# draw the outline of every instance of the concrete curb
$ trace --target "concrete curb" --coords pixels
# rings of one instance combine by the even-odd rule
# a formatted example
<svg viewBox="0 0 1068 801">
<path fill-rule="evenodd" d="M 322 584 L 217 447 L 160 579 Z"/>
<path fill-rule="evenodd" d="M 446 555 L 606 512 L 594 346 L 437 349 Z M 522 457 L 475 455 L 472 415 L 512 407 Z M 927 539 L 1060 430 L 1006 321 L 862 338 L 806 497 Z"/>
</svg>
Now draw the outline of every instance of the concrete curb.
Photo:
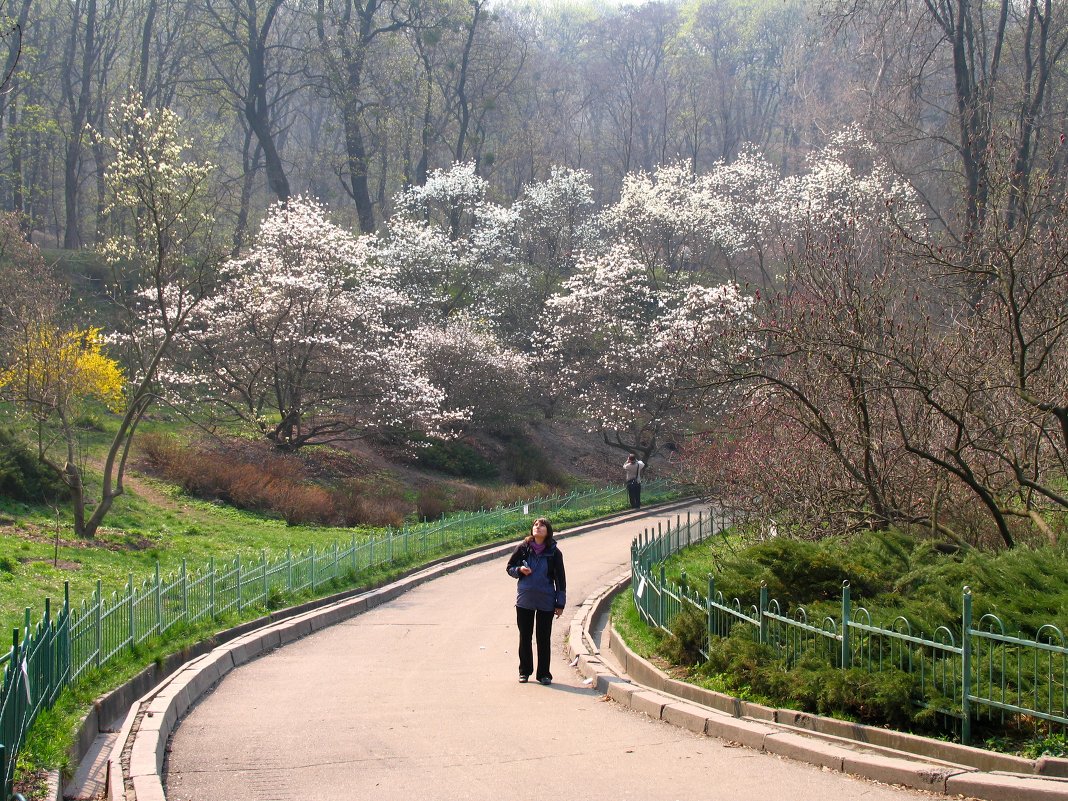
<svg viewBox="0 0 1068 801">
<path fill-rule="evenodd" d="M 112 801 L 166 801 L 162 778 L 167 743 L 175 725 L 197 701 L 234 668 L 316 631 L 341 622 L 391 600 L 424 583 L 472 565 L 504 557 L 515 547 L 515 541 L 476 547 L 460 555 L 441 559 L 416 569 L 393 583 L 367 591 L 349 591 L 276 613 L 268 617 L 238 626 L 192 649 L 199 652 L 145 691 L 146 675 L 159 676 L 152 668 L 109 695 L 127 700 L 128 708 L 107 762 L 107 800 Z M 658 514 L 692 504 L 694 499 L 685 499 L 614 515 L 559 532 L 556 538 L 565 539 L 634 518 Z M 82 725 L 96 727 L 102 718 L 99 701 Z M 82 735 L 78 740 L 92 742 L 95 733 Z M 140 694 L 129 700 L 139 688 Z"/>
<path fill-rule="evenodd" d="M 624 706 L 691 731 L 740 744 L 744 746 L 872 780 L 937 793 L 996 801 L 1043 801 L 1068 798 L 1068 780 L 1062 779 L 1068 760 L 1030 760 L 922 737 L 754 704 L 675 680 L 629 649 L 612 628 L 608 631 L 611 655 L 625 671 L 621 676 L 603 659 L 591 633 L 594 623 L 606 614 L 612 598 L 630 584 L 629 569 L 583 602 L 568 631 L 568 655 L 589 684 Z"/>
</svg>

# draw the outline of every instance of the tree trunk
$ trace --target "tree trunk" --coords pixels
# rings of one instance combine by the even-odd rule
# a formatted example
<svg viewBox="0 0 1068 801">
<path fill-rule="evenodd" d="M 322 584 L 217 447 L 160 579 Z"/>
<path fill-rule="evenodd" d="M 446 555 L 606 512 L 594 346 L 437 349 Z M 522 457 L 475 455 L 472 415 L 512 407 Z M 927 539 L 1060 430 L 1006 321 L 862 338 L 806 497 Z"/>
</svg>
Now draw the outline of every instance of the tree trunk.
<svg viewBox="0 0 1068 801">
<path fill-rule="evenodd" d="M 376 229 L 372 200 L 370 196 L 367 169 L 367 152 L 358 115 L 353 107 L 359 104 L 351 100 L 346 105 L 344 118 L 347 165 L 349 176 L 348 190 L 356 206 L 361 233 L 372 234 Z"/>
<path fill-rule="evenodd" d="M 70 86 L 71 123 L 64 161 L 64 195 L 65 217 L 64 248 L 73 249 L 81 247 L 83 243 L 79 229 L 79 183 L 84 131 L 90 101 L 91 73 L 96 57 L 96 27 L 97 7 L 96 0 L 87 0 L 85 10 L 85 25 L 79 89 L 77 97 L 73 96 L 73 86 Z M 79 15 L 75 14 L 70 53 L 74 53 L 77 40 Z"/>
<path fill-rule="evenodd" d="M 267 68 L 266 64 L 267 42 L 272 25 L 283 0 L 272 0 L 266 11 L 264 23 L 257 30 L 255 15 L 248 16 L 248 55 L 249 77 L 248 95 L 245 99 L 244 114 L 263 151 L 268 185 L 272 193 L 283 203 L 290 198 L 290 187 L 271 127 L 271 109 L 267 94 Z"/>
</svg>

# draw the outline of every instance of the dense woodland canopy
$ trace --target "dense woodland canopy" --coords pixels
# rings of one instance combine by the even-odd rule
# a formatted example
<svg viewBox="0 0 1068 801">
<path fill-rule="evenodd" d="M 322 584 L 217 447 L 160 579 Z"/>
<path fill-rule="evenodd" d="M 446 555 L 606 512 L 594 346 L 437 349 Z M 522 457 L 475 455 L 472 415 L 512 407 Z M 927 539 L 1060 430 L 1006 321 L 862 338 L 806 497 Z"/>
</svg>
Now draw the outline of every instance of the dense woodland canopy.
<svg viewBox="0 0 1068 801">
<path fill-rule="evenodd" d="M 168 107 L 194 126 L 196 158 L 217 165 L 220 210 L 238 248 L 271 202 L 298 194 L 314 196 L 370 233 L 389 218 L 395 193 L 456 162 L 472 162 L 497 201 L 512 201 L 527 182 L 546 178 L 554 165 L 587 170 L 598 202 L 613 201 L 626 174 L 680 159 L 700 173 L 754 145 L 787 175 L 800 169 L 807 154 L 844 126 L 856 122 L 929 204 L 931 214 L 952 227 L 958 214 L 980 215 L 985 184 L 982 154 L 996 132 L 1012 130 L 1012 147 L 1023 173 L 1063 128 L 1065 107 L 1062 54 L 1066 37 L 1058 3 L 946 0 L 924 4 L 822 0 L 699 0 L 614 7 L 589 3 L 495 4 L 473 0 L 63 0 L 8 0 L 4 10 L 21 33 L 6 37 L 9 67 L 19 57 L 0 105 L 0 205 L 25 214 L 41 242 L 72 248 L 97 245 L 106 231 L 102 213 L 107 154 L 89 131 L 108 137 L 108 110 L 132 86 L 150 107 Z"/>
<path fill-rule="evenodd" d="M 1068 208 L 1064 196 L 1067 28 L 1062 3 L 962 0 L 649 3 L 628 7 L 492 5 L 478 0 L 340 0 L 296 1 L 25 0 L 8 6 L 8 85 L 0 100 L 0 202 L 9 212 L 0 231 L 0 390 L 31 424 L 41 457 L 71 490 L 77 533 L 91 535 L 119 493 L 133 434 L 149 407 L 162 401 L 204 420 L 242 427 L 285 451 L 381 432 L 438 436 L 557 414 L 580 419 L 612 445 L 650 455 L 668 443 L 684 452 L 689 471 L 737 515 L 805 534 L 908 524 L 967 545 L 1061 537 L 1068 512 Z M 96 273 L 95 304 L 70 304 L 63 283 L 35 279 L 48 271 L 26 237 L 60 255 L 92 249 L 109 267 Z M 92 397 L 122 417 L 99 477 L 78 468 L 77 406 Z"/>
</svg>

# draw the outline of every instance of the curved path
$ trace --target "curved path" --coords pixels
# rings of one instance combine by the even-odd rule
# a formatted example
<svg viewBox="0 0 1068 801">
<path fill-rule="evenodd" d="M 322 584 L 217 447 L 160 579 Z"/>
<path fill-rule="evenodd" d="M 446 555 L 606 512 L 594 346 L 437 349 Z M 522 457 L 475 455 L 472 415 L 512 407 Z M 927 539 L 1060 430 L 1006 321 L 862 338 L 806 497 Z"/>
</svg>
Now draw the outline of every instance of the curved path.
<svg viewBox="0 0 1068 801">
<path fill-rule="evenodd" d="M 169 801 L 266 801 L 270 799 L 462 799 L 476 801 L 562 797 L 579 801 L 709 799 L 736 801 L 855 799 L 878 801 L 930 798 L 927 794 L 876 784 L 694 734 L 622 708 L 583 686 L 581 676 L 564 662 L 563 643 L 571 610 L 554 626 L 553 685 L 518 684 L 513 582 L 501 561 L 470 567 L 423 585 L 386 604 L 278 650 L 231 672 L 179 725 L 172 739 L 165 782 Z M 632 536 L 661 519 L 650 514 L 563 541 L 571 609 L 625 567 Z"/>
</svg>

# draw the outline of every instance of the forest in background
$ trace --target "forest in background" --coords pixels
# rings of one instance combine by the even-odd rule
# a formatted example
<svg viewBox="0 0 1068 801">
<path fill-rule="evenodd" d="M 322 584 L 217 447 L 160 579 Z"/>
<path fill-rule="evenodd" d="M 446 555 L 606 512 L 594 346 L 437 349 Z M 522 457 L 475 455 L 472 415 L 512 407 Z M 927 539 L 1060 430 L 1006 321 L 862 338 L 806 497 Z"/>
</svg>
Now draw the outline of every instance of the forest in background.
<svg viewBox="0 0 1068 801">
<path fill-rule="evenodd" d="M 1065 107 L 1062 54 L 1066 37 L 1059 4 L 942 0 L 938 3 L 724 0 L 648 3 L 620 8 L 592 3 L 494 4 L 481 0 L 249 0 L 8 0 L 3 10 L 14 27 L 6 38 L 9 82 L 0 100 L 0 207 L 24 214 L 39 243 L 71 249 L 99 244 L 108 232 L 105 218 L 108 112 L 132 87 L 150 108 L 169 107 L 193 126 L 195 158 L 214 164 L 219 213 L 234 253 L 244 246 L 270 203 L 299 194 L 317 197 L 351 227 L 372 233 L 393 213 L 396 192 L 425 183 L 430 171 L 470 161 L 499 202 L 510 203 L 530 181 L 545 180 L 554 166 L 588 171 L 597 203 L 613 201 L 626 174 L 681 160 L 698 174 L 755 146 L 783 173 L 793 174 L 840 129 L 856 123 L 923 198 L 929 214 L 948 229 L 983 212 L 984 154 L 996 131 L 1007 136 L 1020 173 L 1029 174 L 1035 157 L 1063 131 Z"/>
</svg>

